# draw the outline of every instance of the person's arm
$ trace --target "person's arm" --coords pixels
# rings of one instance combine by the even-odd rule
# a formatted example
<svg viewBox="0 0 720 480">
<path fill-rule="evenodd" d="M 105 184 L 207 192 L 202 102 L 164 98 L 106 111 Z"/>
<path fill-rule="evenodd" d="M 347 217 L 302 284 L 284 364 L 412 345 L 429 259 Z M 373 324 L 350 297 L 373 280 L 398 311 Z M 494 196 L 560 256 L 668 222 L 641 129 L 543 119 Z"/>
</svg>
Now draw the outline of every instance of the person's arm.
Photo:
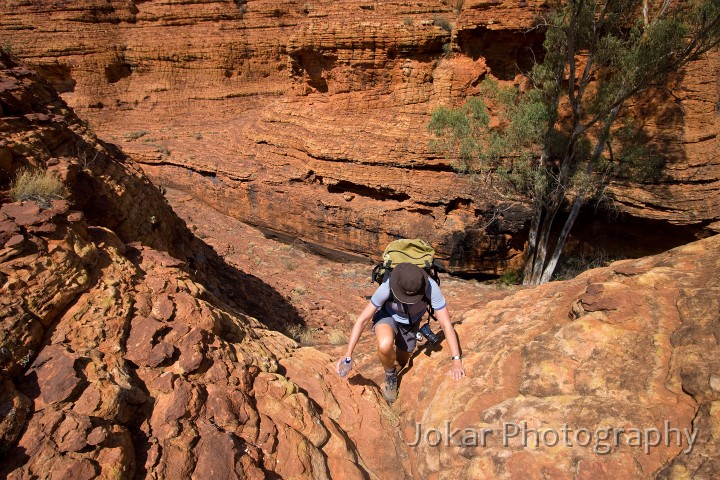
<svg viewBox="0 0 720 480">
<path fill-rule="evenodd" d="M 367 305 L 357 318 L 354 324 L 350 337 L 348 346 L 346 352 L 345 357 L 352 357 L 352 354 L 355 347 L 360 338 L 363 331 L 366 327 L 367 323 L 371 320 L 378 308 L 369 301 Z M 337 370 L 339 374 L 339 370 L 340 362 L 344 361 L 344 357 L 338 361 Z"/>
<path fill-rule="evenodd" d="M 451 357 L 460 356 L 460 349 L 457 335 L 451 322 L 449 312 L 447 307 L 446 307 L 434 312 L 442 328 L 450 350 Z M 458 359 L 452 361 L 452 365 L 449 373 L 454 380 L 460 380 L 465 374 L 464 368 L 462 364 L 462 360 Z"/>
</svg>

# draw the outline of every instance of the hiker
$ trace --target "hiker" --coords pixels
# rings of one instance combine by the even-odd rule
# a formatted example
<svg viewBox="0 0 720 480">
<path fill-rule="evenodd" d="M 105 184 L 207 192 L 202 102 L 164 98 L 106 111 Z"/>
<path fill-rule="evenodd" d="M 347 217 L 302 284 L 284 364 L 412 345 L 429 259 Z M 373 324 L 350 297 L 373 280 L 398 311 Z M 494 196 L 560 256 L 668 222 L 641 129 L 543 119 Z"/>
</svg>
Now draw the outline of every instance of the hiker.
<svg viewBox="0 0 720 480">
<path fill-rule="evenodd" d="M 368 322 L 372 319 L 373 324 L 372 329 L 377 338 L 378 356 L 385 370 L 386 378 L 382 394 L 388 402 L 393 402 L 397 397 L 397 374 L 396 365 L 402 368 L 407 364 L 416 345 L 416 337 L 422 317 L 426 311 L 428 303 L 433 307 L 448 342 L 452 363 L 449 374 L 455 380 L 460 380 L 465 374 L 460 355 L 459 343 L 451 322 L 446 302 L 437 283 L 420 268 L 410 263 L 400 263 L 392 271 L 388 279 L 381 284 L 372 296 L 369 303 L 357 318 L 353 327 L 345 357 L 340 359 L 337 365 L 337 373 L 345 377 L 352 367 L 352 352 Z"/>
</svg>

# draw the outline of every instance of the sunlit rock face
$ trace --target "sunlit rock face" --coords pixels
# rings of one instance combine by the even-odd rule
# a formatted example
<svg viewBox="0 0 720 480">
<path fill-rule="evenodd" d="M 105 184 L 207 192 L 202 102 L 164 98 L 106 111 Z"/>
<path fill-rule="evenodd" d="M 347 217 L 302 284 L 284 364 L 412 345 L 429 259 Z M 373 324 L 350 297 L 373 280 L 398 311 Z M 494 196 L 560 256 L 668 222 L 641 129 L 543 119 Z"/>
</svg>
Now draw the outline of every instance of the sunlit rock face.
<svg viewBox="0 0 720 480">
<path fill-rule="evenodd" d="M 300 238 L 328 249 L 375 257 L 390 240 L 400 236 L 427 238 L 451 271 L 494 274 L 519 265 L 530 212 L 518 198 L 501 195 L 496 183 L 455 173 L 450 162 L 431 151 L 425 126 L 432 110 L 440 104 L 460 104 L 487 74 L 511 84 L 542 55 L 542 36 L 531 28 L 546 11 L 544 1 L 387 2 L 345 1 L 274 2 L 270 1 L 80 1 L 68 2 L 5 1 L 1 7 L 0 41 L 39 69 L 98 133 L 122 146 L 156 182 L 182 188 L 228 214 L 282 235 Z M 651 243 L 646 226 L 635 218 L 657 220 L 650 228 L 661 232 L 668 224 L 681 225 L 690 238 L 719 230 L 717 87 L 718 55 L 695 61 L 678 79 L 676 87 L 649 92 L 643 101 L 626 109 L 628 115 L 643 115 L 643 130 L 668 158 L 659 185 L 613 184 L 610 191 L 615 199 L 611 224 L 634 237 L 632 244 L 648 246 L 638 253 L 656 252 L 689 240 L 671 234 Z M 613 236 L 601 229 L 581 240 L 617 254 Z"/>
<path fill-rule="evenodd" d="M 656 256 L 616 262 L 605 268 L 587 271 L 573 280 L 526 289 L 477 310 L 466 311 L 457 327 L 468 377 L 459 383 L 444 374 L 451 366 L 447 350 L 417 357 L 415 365 L 401 380 L 399 403 L 403 434 L 411 449 L 415 474 L 421 478 L 544 478 L 581 479 L 716 478 L 719 472 L 720 370 L 719 342 L 720 236 L 715 236 Z"/>
<path fill-rule="evenodd" d="M 333 373 L 331 357 L 315 349 L 299 349 L 294 341 L 277 331 L 296 312 L 286 299 L 259 280 L 224 263 L 213 250 L 194 237 L 136 165 L 117 150 L 98 140 L 42 78 L 4 56 L 0 56 L 0 150 L 7 160 L 0 177 L 2 196 L 0 215 L 0 477 L 16 479 L 45 478 L 266 478 L 275 474 L 287 478 L 404 478 L 404 469 L 374 454 L 376 445 L 402 445 L 376 389 L 348 384 Z M 49 199 L 46 206 L 32 200 L 9 202 L 6 195 L 9 181 L 20 168 L 41 169 L 63 181 L 65 199 Z M 286 372 L 303 372 L 290 382 Z"/>
</svg>

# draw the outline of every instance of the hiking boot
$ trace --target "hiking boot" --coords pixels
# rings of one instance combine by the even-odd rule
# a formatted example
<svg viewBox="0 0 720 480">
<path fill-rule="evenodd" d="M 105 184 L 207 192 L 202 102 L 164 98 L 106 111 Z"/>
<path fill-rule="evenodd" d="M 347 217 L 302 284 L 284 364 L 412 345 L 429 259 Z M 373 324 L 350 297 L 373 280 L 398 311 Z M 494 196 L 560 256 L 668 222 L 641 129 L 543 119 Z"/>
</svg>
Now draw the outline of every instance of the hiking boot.
<svg viewBox="0 0 720 480">
<path fill-rule="evenodd" d="M 388 403 L 393 403 L 397 399 L 398 387 L 397 374 L 393 374 L 391 375 L 386 375 L 386 379 L 384 384 L 383 393 L 384 397 Z"/>
</svg>

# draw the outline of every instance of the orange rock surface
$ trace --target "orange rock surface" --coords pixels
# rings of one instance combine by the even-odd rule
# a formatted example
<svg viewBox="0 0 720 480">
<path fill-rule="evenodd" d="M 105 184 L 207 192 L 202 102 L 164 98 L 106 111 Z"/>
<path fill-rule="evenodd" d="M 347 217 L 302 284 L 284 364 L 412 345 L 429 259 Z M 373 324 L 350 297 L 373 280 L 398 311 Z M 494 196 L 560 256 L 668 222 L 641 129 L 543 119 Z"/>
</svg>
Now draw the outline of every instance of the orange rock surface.
<svg viewBox="0 0 720 480">
<path fill-rule="evenodd" d="M 369 474 L 382 478 L 404 478 L 403 467 L 375 457 L 374 445 L 402 445 L 376 389 L 347 384 L 334 374 L 332 358 L 316 350 L 302 351 L 294 341 L 246 314 L 252 312 L 276 328 L 300 321 L 293 306 L 266 285 L 224 263 L 213 250 L 193 236 L 146 177 L 119 152 L 98 141 L 40 77 L 0 56 L 1 139 L 9 173 L 32 165 L 60 178 L 67 189 L 67 200 L 53 200 L 47 209 L 32 200 L 9 203 L 3 190 L 0 217 L 0 478 L 265 478 L 272 472 L 285 478 L 363 478 Z M 0 177 L 4 188 L 11 177 L 6 170 Z M 285 375 L 293 370 L 293 382 Z"/>
<path fill-rule="evenodd" d="M 483 290 L 473 283 L 463 284 L 464 298 L 453 300 L 459 281 L 453 280 L 447 289 L 468 375 L 458 383 L 445 376 L 450 361 L 446 346 L 420 348 L 401 377 L 399 401 L 389 408 L 377 390 L 372 338 L 359 347 L 357 369 L 346 382 L 334 373 L 335 356 L 311 347 L 302 347 L 276 329 L 312 316 L 258 278 L 235 268 L 197 238 L 171 210 L 162 195 L 122 153 L 97 140 L 39 76 L 1 56 L 0 61 L 0 132 L 6 168 L 11 172 L 31 164 L 61 178 L 69 195 L 42 208 L 36 201 L 8 202 L 3 189 L 0 218 L 0 474 L 4 478 L 137 478 L 429 478 L 717 478 L 720 473 L 720 352 L 718 347 L 720 283 L 720 236 L 715 236 L 651 257 L 617 262 L 566 281 L 520 290 L 474 309 L 466 309 Z M 464 438 L 454 430 L 489 431 L 483 444 L 455 445 Z M 521 432 L 503 442 L 503 433 L 514 426 L 531 431 L 525 443 Z M 432 435 L 412 447 L 417 426 Z M 307 279 L 307 272 L 287 268 L 284 276 Z M 357 281 L 358 275 L 338 276 L 335 283 Z M 597 439 L 598 431 L 612 434 L 612 443 Z M 6 186 L 10 175 L 3 173 L 0 184 Z M 633 428 L 643 433 L 632 443 Z M 334 312 L 324 318 L 339 323 Z M 669 438 L 665 426 L 678 431 Z"/>
<path fill-rule="evenodd" d="M 493 274 L 518 264 L 529 210 L 516 199 L 503 197 L 492 187 L 452 171 L 451 164 L 429 150 L 425 124 L 436 105 L 460 103 L 487 73 L 509 82 L 529 67 L 543 39 L 528 29 L 545 9 L 543 1 L 338 1 L 279 2 L 262 0 L 168 1 L 86 0 L 54 2 L 7 0 L 0 7 L 0 41 L 51 79 L 68 103 L 104 137 L 123 147 L 159 183 L 185 190 L 229 215 L 252 224 L 329 248 L 369 256 L 377 254 L 389 240 L 399 236 L 428 238 L 450 269 Z M 676 89 L 658 92 L 640 107 L 650 111 L 646 132 L 666 145 L 669 158 L 665 180 L 659 185 L 612 185 L 618 209 L 630 215 L 622 228 L 644 234 L 648 229 L 631 223 L 633 217 L 659 220 L 651 229 L 661 231 L 668 222 L 684 226 L 690 236 L 719 228 L 717 101 L 718 54 L 693 63 Z M 654 243 L 643 237 L 633 243 L 649 245 Z M 675 245 L 671 235 L 663 245 Z"/>
<path fill-rule="evenodd" d="M 652 257 L 616 262 L 606 268 L 587 271 L 571 281 L 557 282 L 519 292 L 477 310 L 466 311 L 456 329 L 462 345 L 467 378 L 457 383 L 443 373 L 451 366 L 446 348 L 428 359 L 419 354 L 401 380 L 399 407 L 405 441 L 416 443 L 419 428 L 421 441 L 410 451 L 415 474 L 421 478 L 528 478 L 579 479 L 716 478 L 720 473 L 719 349 L 717 340 L 720 279 L 720 235 Z M 481 444 L 481 431 L 488 431 Z"/>
</svg>

